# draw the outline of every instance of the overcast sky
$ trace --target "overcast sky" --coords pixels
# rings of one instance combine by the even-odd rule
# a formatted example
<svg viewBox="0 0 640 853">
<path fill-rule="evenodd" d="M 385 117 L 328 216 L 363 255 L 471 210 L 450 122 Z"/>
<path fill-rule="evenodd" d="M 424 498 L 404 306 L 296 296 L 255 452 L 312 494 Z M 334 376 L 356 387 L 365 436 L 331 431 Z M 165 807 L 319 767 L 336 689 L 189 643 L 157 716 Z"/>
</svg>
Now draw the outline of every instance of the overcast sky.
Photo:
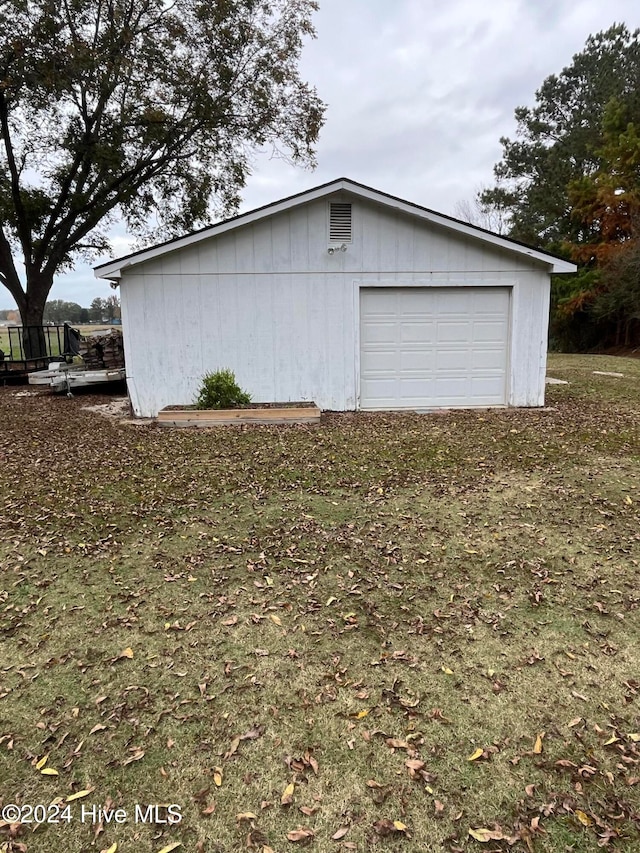
<svg viewBox="0 0 640 853">
<path fill-rule="evenodd" d="M 444 3 L 427 0 L 321 0 L 315 19 L 317 39 L 306 44 L 301 65 L 303 77 L 315 86 L 328 107 L 317 150 L 318 167 L 313 173 L 293 167 L 267 153 L 257 154 L 241 210 L 247 210 L 343 176 L 453 216 L 457 201 L 472 199 L 477 189 L 492 182 L 492 167 L 501 156 L 500 137 L 514 135 L 514 108 L 533 103 L 536 90 L 548 74 L 560 72 L 583 47 L 588 35 L 609 28 L 614 22 L 625 23 L 632 30 L 640 26 L 640 9 L 637 0 L 498 0 L 486 4 L 473 0 L 450 0 Z M 78 265 L 74 272 L 59 277 L 50 296 L 89 305 L 93 297 L 110 295 L 108 284 L 94 279 L 91 267 Z M 130 251 L 130 242 L 121 228 L 113 237 L 113 258 Z M 9 296 L 1 295 L 0 307 L 11 304 Z"/>
</svg>

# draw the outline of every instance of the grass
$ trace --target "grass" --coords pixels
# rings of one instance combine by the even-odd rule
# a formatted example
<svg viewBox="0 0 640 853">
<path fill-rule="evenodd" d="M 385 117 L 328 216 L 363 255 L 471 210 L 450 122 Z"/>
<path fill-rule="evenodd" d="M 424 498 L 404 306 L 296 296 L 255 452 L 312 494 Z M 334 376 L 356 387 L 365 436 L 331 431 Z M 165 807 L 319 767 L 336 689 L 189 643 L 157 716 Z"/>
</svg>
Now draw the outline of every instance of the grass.
<svg viewBox="0 0 640 853">
<path fill-rule="evenodd" d="M 327 414 L 320 427 L 261 427 L 182 431 L 119 424 L 82 409 L 94 397 L 15 396 L 15 388 L 1 391 L 0 476 L 4 530 L 0 548 L 0 799 L 5 804 L 70 802 L 70 823 L 0 827 L 0 849 L 74 853 L 87 850 L 158 851 L 175 843 L 194 851 L 287 850 L 440 850 L 596 851 L 603 845 L 630 853 L 640 846 L 640 631 L 638 478 L 640 466 L 640 360 L 556 355 L 549 372 L 571 384 L 548 387 L 547 409 L 450 412 L 435 415 Z M 136 822 L 135 804 L 177 804 L 182 822 Z M 90 807 L 126 810 L 124 823 L 92 822 Z M 622 371 L 624 378 L 595 376 L 592 370 Z"/>
</svg>

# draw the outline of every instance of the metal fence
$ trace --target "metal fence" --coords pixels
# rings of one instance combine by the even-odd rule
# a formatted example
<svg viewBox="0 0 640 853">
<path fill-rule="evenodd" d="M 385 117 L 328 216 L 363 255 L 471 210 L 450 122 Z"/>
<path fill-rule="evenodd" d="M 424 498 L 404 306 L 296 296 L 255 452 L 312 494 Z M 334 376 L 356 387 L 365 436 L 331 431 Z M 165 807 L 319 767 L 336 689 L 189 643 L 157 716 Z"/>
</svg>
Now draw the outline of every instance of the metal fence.
<svg viewBox="0 0 640 853">
<path fill-rule="evenodd" d="M 16 361 L 21 362 L 36 359 L 48 359 L 57 357 L 65 352 L 65 325 L 52 325 L 50 326 L 10 326 L 0 330 L 0 350 L 4 355 L 3 361 Z"/>
</svg>

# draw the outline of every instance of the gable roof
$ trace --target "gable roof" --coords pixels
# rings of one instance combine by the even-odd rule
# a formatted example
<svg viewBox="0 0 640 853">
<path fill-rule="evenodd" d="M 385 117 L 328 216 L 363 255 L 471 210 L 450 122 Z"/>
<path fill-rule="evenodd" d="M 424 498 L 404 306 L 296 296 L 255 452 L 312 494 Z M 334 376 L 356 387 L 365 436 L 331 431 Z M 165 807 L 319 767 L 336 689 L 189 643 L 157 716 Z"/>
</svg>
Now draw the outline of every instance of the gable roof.
<svg viewBox="0 0 640 853">
<path fill-rule="evenodd" d="M 435 211 L 369 187 L 347 178 L 340 178 L 236 216 L 199 230 L 155 245 L 99 265 L 94 268 L 95 277 L 118 281 L 124 269 L 186 247 L 236 228 L 249 224 L 343 190 L 363 199 L 400 211 L 466 236 L 481 240 L 492 245 L 549 265 L 551 272 L 560 273 L 576 272 L 577 266 L 547 252 Z"/>
</svg>

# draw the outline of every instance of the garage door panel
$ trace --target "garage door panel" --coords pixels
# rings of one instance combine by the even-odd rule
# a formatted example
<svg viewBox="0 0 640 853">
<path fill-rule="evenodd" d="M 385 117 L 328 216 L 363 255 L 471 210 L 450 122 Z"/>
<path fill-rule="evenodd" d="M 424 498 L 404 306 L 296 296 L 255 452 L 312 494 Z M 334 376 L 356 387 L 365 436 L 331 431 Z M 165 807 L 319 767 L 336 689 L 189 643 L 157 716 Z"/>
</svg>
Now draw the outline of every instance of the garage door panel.
<svg viewBox="0 0 640 853">
<path fill-rule="evenodd" d="M 472 355 L 474 372 L 481 370 L 488 371 L 499 371 L 500 375 L 504 375 L 503 369 L 504 367 L 504 353 L 502 349 L 476 349 Z"/>
<path fill-rule="evenodd" d="M 371 349 L 368 354 L 366 371 L 363 370 L 363 377 L 370 374 L 381 375 L 388 371 L 390 376 L 395 376 L 396 372 L 396 365 L 398 354 L 395 349 L 382 348 L 384 349 Z"/>
<path fill-rule="evenodd" d="M 466 397 L 469 391 L 470 382 L 467 376 L 457 376 L 452 375 L 444 377 L 439 377 L 435 379 L 434 384 L 435 390 L 438 397 L 442 397 L 448 395 L 458 397 Z"/>
<path fill-rule="evenodd" d="M 363 332 L 362 342 L 365 344 L 396 344 L 397 324 L 389 321 L 377 321 L 375 320 L 368 323 Z"/>
<path fill-rule="evenodd" d="M 362 380 L 361 391 L 368 399 L 372 399 L 380 401 L 395 402 L 397 395 L 397 380 L 395 376 L 388 379 Z"/>
<path fill-rule="evenodd" d="M 502 344 L 506 337 L 507 329 L 507 324 L 505 320 L 490 320 L 474 320 L 473 338 L 475 342 L 496 342 Z"/>
<path fill-rule="evenodd" d="M 434 350 L 431 347 L 423 349 L 402 349 L 399 353 L 399 368 L 402 373 L 407 372 L 417 371 L 422 374 L 429 373 L 433 370 L 434 358 Z"/>
<path fill-rule="evenodd" d="M 444 319 L 437 322 L 437 343 L 442 344 L 454 343 L 466 345 L 470 337 L 471 325 L 471 321 L 456 321 L 448 319 Z"/>
<path fill-rule="evenodd" d="M 436 325 L 433 320 L 417 321 L 413 318 L 406 320 L 402 320 L 398 323 L 399 339 L 400 343 L 410 343 L 414 342 L 427 343 L 434 343 L 436 339 Z"/>
<path fill-rule="evenodd" d="M 493 377 L 489 377 L 475 378 L 471 380 L 471 396 L 475 399 L 483 399 L 489 396 L 497 396 L 502 392 L 504 381 L 503 376 L 497 376 Z"/>
<path fill-rule="evenodd" d="M 462 287 L 462 292 L 466 291 L 465 298 L 468 305 L 474 314 L 483 314 L 487 313 L 504 314 L 505 302 L 505 296 L 508 303 L 509 289 L 505 287 Z"/>
<path fill-rule="evenodd" d="M 424 288 L 397 288 L 395 294 L 399 313 L 410 317 L 422 314 L 426 316 L 431 316 L 431 307 L 424 296 Z"/>
<path fill-rule="evenodd" d="M 360 305 L 361 339 L 361 373 L 360 404 L 365 409 L 388 409 L 499 405 L 506 403 L 510 292 L 509 288 L 483 287 L 362 288 Z"/>
<path fill-rule="evenodd" d="M 431 360 L 428 366 L 433 370 L 435 365 L 436 372 L 442 372 L 450 370 L 462 370 L 466 372 L 469 366 L 469 357 L 466 350 L 458 349 L 438 349 L 431 356 Z"/>
<path fill-rule="evenodd" d="M 421 397 L 426 394 L 432 394 L 435 381 L 430 377 L 426 377 L 417 375 L 404 377 L 400 381 L 403 393 L 409 396 Z"/>
</svg>

